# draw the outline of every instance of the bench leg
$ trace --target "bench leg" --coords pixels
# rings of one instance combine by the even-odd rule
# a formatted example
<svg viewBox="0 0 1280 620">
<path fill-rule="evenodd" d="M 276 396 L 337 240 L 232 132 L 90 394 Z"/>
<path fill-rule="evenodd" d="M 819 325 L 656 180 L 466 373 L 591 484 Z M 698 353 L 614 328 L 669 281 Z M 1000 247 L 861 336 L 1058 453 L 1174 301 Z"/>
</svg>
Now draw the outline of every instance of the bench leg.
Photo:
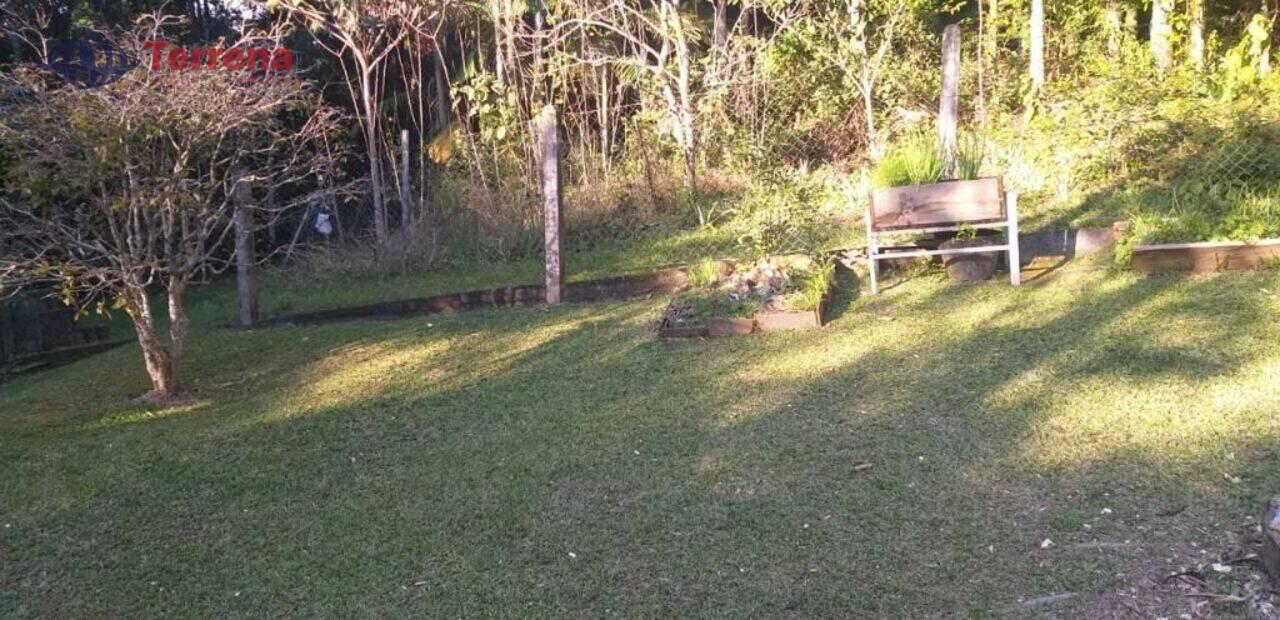
<svg viewBox="0 0 1280 620">
<path fill-rule="evenodd" d="M 871 209 L 868 208 L 865 221 L 866 225 L 867 243 L 866 247 L 868 272 L 870 281 L 871 295 L 878 295 L 878 266 L 877 259 L 878 249 L 876 241 L 876 236 L 872 226 L 872 220 Z"/>
<path fill-rule="evenodd" d="M 1020 286 L 1021 282 L 1020 249 L 1020 241 L 1018 223 L 1017 192 L 1009 192 L 1006 194 L 1007 206 L 1008 224 L 1006 229 L 1008 238 L 1007 243 L 1011 285 Z"/>
<path fill-rule="evenodd" d="M 867 263 L 868 265 L 871 293 L 873 296 L 878 295 L 878 262 L 874 255 L 869 254 Z"/>
</svg>

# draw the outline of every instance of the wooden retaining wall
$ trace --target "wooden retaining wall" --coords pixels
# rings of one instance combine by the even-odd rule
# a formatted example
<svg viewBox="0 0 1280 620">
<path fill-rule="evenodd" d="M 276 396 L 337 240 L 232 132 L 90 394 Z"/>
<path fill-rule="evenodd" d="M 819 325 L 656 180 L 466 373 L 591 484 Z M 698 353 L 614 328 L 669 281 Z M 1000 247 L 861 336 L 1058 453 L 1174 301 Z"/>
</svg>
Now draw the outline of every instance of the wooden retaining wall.
<svg viewBox="0 0 1280 620">
<path fill-rule="evenodd" d="M 261 321 L 258 325 L 266 327 L 289 325 L 315 324 L 355 320 L 382 320 L 455 312 L 485 307 L 533 305 L 545 303 L 545 287 L 541 285 L 521 285 L 493 289 L 477 290 L 418 298 L 391 301 L 353 307 L 331 309 L 283 316 Z M 668 294 L 680 291 L 687 286 L 687 277 L 683 269 L 669 268 L 641 274 L 571 283 L 564 287 L 563 301 L 581 303 L 634 298 L 654 294 Z M 722 266 L 731 265 L 731 261 L 721 261 Z"/>
<path fill-rule="evenodd" d="M 665 319 L 656 331 L 659 338 L 676 339 L 718 337 L 749 334 L 755 332 L 764 333 L 821 329 L 826 321 L 826 311 L 830 303 L 830 293 L 821 300 L 818 308 L 807 311 L 790 311 L 760 312 L 750 318 L 718 318 L 710 319 L 707 325 L 694 327 L 677 327 L 669 325 Z"/>
<path fill-rule="evenodd" d="M 1253 242 L 1213 242 L 1138 246 L 1133 253 L 1130 265 L 1136 270 L 1146 273 L 1177 272 L 1188 272 L 1201 274 L 1228 271 L 1253 270 L 1272 265 L 1280 265 L 1280 238 Z"/>
</svg>

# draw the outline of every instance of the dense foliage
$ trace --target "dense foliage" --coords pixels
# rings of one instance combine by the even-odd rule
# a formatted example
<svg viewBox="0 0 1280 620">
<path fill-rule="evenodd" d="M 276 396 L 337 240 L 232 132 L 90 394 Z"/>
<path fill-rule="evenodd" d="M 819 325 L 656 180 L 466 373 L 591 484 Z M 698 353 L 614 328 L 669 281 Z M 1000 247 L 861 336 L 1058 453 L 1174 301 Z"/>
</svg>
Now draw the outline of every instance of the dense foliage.
<svg viewBox="0 0 1280 620">
<path fill-rule="evenodd" d="M 369 177 L 373 188 L 364 201 L 341 210 L 334 242 L 307 254 L 304 262 L 320 270 L 419 269 L 441 261 L 506 260 L 540 253 L 540 217 L 530 119 L 547 102 L 559 106 L 565 143 L 567 245 L 573 251 L 632 244 L 697 230 L 714 239 L 707 252 L 753 254 L 776 245 L 849 243 L 869 187 L 938 179 L 933 133 L 939 95 L 940 33 L 950 23 L 962 29 L 960 176 L 1001 175 L 1021 196 L 1026 229 L 1134 220 L 1132 242 L 1275 236 L 1280 155 L 1280 79 L 1272 68 L 1277 8 L 1262 0 L 1068 0 L 609 0 L 605 2 L 508 0 L 371 0 L 357 4 L 311 0 L 283 0 L 212 9 L 206 1 L 169 6 L 191 17 L 179 40 L 206 41 L 276 21 L 296 26 L 290 45 L 308 74 L 326 84 L 329 101 L 348 107 L 358 122 L 346 138 L 364 156 L 349 171 Z M 2 52 L 7 61 L 39 60 L 41 40 L 124 26 L 153 5 L 131 1 L 105 12 L 97 3 L 69 0 L 59 3 L 19 2 L 3 12 L 11 45 Z M 407 158 L 402 150 L 401 130 L 408 130 Z M 361 239 L 377 231 L 376 245 Z"/>
</svg>

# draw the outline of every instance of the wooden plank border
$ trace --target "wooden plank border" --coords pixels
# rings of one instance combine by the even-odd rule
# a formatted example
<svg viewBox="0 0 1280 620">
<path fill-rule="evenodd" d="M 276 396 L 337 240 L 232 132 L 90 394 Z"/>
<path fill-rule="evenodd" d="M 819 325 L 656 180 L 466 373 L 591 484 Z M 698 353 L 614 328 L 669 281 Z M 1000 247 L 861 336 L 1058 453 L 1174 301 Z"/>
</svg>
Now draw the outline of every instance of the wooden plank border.
<svg viewBox="0 0 1280 620">
<path fill-rule="evenodd" d="M 1134 249 L 1130 262 L 1132 268 L 1143 273 L 1188 272 L 1196 274 L 1203 274 L 1227 271 L 1242 271 L 1259 269 L 1274 261 L 1280 263 L 1280 239 L 1267 239 L 1254 242 L 1204 242 L 1173 244 L 1156 244 L 1140 246 Z"/>
<path fill-rule="evenodd" d="M 352 307 L 336 308 L 275 317 L 259 322 L 259 326 L 269 327 L 316 324 L 358 320 L 386 320 L 462 311 L 487 307 L 537 305 L 545 302 L 545 287 L 541 285 L 520 285 L 515 286 L 451 293 L 427 297 L 396 300 Z M 686 271 L 681 268 L 669 268 L 649 272 L 610 278 L 570 283 L 564 287 L 563 301 L 575 303 L 586 303 L 634 298 L 655 294 L 670 294 L 684 289 L 688 283 Z M 732 261 L 719 261 L 721 269 L 731 269 Z"/>
<path fill-rule="evenodd" d="M 821 329 L 825 324 L 831 301 L 830 291 L 820 300 L 819 307 L 813 310 L 801 311 L 759 312 L 749 319 L 753 325 L 752 333 L 768 333 L 788 331 L 804 331 Z M 725 335 L 740 335 L 737 333 L 719 333 L 710 325 L 694 327 L 672 327 L 664 320 L 657 329 L 657 337 L 665 339 L 682 339 L 715 337 Z M 743 319 L 728 319 L 732 321 L 740 321 Z"/>
</svg>

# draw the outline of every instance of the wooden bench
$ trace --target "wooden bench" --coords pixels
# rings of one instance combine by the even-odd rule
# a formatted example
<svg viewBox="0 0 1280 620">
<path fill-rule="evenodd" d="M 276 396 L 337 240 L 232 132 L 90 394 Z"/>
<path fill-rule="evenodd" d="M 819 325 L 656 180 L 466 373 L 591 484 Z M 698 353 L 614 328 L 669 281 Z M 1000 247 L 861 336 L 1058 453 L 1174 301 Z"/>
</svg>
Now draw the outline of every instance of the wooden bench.
<svg viewBox="0 0 1280 620">
<path fill-rule="evenodd" d="M 872 295 L 878 294 L 878 261 L 910 257 L 975 253 L 1007 252 L 1011 283 L 1016 286 L 1021 284 L 1018 233 L 1017 193 L 1004 191 L 999 177 L 945 182 L 925 185 L 878 189 L 873 192 L 866 218 L 867 236 L 867 255 Z M 895 250 L 882 248 L 881 237 L 906 234 L 923 234 L 961 230 L 968 228 L 1005 228 L 1004 245 L 931 250 L 927 249 Z"/>
</svg>

